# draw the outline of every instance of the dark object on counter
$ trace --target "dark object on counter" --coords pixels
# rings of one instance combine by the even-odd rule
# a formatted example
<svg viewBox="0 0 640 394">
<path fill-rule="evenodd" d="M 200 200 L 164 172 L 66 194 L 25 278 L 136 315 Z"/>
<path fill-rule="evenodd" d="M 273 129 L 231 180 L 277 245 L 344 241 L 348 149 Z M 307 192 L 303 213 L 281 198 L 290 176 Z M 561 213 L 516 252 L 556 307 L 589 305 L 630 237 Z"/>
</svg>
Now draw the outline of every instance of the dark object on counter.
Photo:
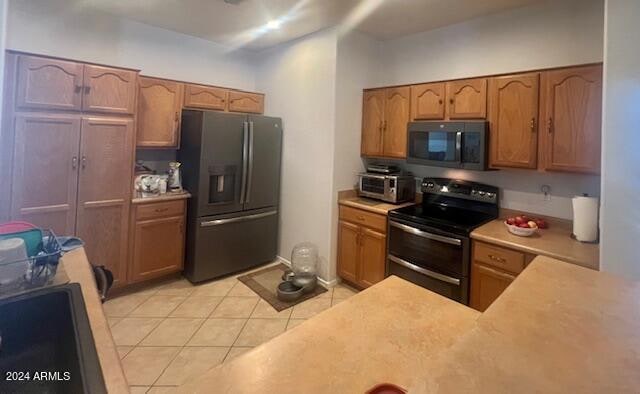
<svg viewBox="0 0 640 394">
<path fill-rule="evenodd" d="M 498 188 L 478 183 L 444 178 L 424 178 L 422 184 L 423 202 L 402 208 L 389 211 L 388 230 L 387 275 L 395 275 L 468 306 L 471 258 L 470 253 L 471 246 L 470 233 L 477 227 L 498 217 Z"/>
<path fill-rule="evenodd" d="M 103 265 L 99 266 L 92 266 L 93 271 L 96 282 L 98 293 L 103 304 L 104 303 L 113 284 L 114 280 L 113 273 L 109 270 Z"/>
<path fill-rule="evenodd" d="M 200 282 L 257 266 L 274 260 L 277 254 L 278 234 L 278 213 L 282 143 L 282 131 L 280 118 L 207 111 L 184 110 L 182 115 L 181 134 L 181 147 L 177 156 L 184 169 L 182 183 L 193 195 L 188 202 L 187 218 L 186 254 L 184 275 L 192 282 Z"/>
<path fill-rule="evenodd" d="M 379 384 L 368 390 L 365 394 L 404 394 L 408 392 L 400 387 L 393 384 L 387 383 L 382 383 L 384 384 Z"/>
<path fill-rule="evenodd" d="M 413 175 L 409 174 L 384 174 L 367 172 L 359 174 L 358 195 L 364 197 L 376 199 L 394 204 L 398 204 L 403 202 L 415 200 L 415 187 L 416 181 Z"/>
<path fill-rule="evenodd" d="M 80 285 L 75 283 L 35 291 L 0 300 L 0 370 L 4 374 L 0 380 L 0 392 L 5 393 L 21 392 L 46 393 L 107 393 L 82 295 Z M 36 378 L 35 373 L 47 375 L 40 375 L 40 379 Z M 30 373 L 27 380 L 25 373 Z"/>
</svg>

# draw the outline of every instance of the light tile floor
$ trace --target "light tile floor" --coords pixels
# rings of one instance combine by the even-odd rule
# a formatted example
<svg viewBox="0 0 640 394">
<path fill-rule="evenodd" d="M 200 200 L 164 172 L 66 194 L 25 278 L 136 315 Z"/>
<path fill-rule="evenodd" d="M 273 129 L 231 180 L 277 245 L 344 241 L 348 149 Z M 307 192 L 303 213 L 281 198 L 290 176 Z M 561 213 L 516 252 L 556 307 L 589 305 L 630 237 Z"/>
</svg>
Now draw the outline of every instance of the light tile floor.
<svg viewBox="0 0 640 394">
<path fill-rule="evenodd" d="M 199 375 L 222 362 L 226 362 L 300 324 L 307 319 L 355 294 L 356 290 L 341 284 L 320 295 L 279 313 L 234 276 L 194 286 L 185 279 L 176 279 L 140 291 L 115 298 L 106 302 L 104 308 L 132 393 L 169 393 L 192 376 Z"/>
</svg>

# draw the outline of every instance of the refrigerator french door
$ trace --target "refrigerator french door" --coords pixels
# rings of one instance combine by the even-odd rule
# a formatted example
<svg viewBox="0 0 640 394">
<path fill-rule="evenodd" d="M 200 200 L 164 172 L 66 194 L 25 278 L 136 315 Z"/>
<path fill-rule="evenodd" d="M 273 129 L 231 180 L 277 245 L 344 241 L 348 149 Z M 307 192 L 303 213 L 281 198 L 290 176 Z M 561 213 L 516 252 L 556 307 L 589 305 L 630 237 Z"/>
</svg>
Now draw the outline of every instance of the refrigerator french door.
<svg viewBox="0 0 640 394">
<path fill-rule="evenodd" d="M 188 203 L 187 249 L 184 275 L 193 282 L 198 282 L 219 277 L 271 261 L 277 256 L 278 212 L 282 142 L 281 120 L 277 118 L 206 111 L 185 110 L 183 114 L 181 147 L 178 153 L 178 160 L 182 162 L 184 186 L 193 196 Z"/>
</svg>

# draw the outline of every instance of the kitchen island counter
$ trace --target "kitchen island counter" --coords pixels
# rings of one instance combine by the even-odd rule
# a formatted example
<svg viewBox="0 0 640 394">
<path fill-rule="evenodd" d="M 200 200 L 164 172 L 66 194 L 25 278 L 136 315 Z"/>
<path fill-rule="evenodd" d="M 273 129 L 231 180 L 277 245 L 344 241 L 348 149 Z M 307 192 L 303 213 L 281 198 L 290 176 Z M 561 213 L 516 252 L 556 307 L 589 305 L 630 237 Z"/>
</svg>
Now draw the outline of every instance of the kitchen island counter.
<svg viewBox="0 0 640 394">
<path fill-rule="evenodd" d="M 630 282 L 602 273 L 546 257 L 537 257 L 502 295 L 482 314 L 396 277 L 390 277 L 268 342 L 180 387 L 178 392 L 288 393 L 363 392 L 377 384 L 387 382 L 403 387 L 412 393 L 507 392 L 635 392 L 640 382 L 640 282 Z"/>
</svg>

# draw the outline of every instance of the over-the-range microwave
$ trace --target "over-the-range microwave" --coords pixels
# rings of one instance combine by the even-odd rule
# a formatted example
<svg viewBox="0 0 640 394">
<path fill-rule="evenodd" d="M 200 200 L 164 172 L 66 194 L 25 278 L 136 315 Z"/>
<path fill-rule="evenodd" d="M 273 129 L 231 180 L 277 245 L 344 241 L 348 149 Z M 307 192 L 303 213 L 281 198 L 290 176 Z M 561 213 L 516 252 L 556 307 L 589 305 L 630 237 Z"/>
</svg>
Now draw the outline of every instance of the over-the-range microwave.
<svg viewBox="0 0 640 394">
<path fill-rule="evenodd" d="M 488 140 L 487 121 L 469 121 L 451 122 L 425 121 L 423 122 L 410 122 L 408 128 L 407 145 L 407 162 L 411 163 L 431 166 L 457 168 L 476 170 L 487 170 Z"/>
</svg>

